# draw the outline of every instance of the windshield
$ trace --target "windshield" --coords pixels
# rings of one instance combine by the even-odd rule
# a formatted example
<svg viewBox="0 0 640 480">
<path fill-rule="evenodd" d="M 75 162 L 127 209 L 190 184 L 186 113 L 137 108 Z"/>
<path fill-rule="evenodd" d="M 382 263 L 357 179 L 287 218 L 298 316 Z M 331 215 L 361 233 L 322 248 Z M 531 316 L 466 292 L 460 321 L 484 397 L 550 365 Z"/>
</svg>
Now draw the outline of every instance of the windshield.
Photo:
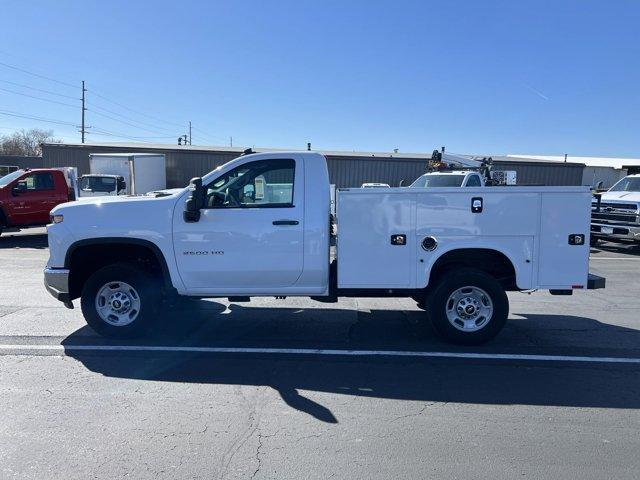
<svg viewBox="0 0 640 480">
<path fill-rule="evenodd" d="M 412 188 L 441 187 L 460 187 L 464 179 L 465 175 L 439 174 L 428 174 L 420 177 L 409 186 Z"/>
<path fill-rule="evenodd" d="M 18 170 L 4 176 L 0 178 L 0 188 L 6 186 L 19 177 L 24 174 L 24 170 Z"/>
<path fill-rule="evenodd" d="M 85 177 L 80 178 L 80 190 L 83 191 L 97 192 L 110 193 L 114 191 L 116 186 L 116 179 L 107 177 Z"/>
<path fill-rule="evenodd" d="M 611 192 L 617 191 L 640 192 L 640 177 L 625 177 L 617 183 L 612 187 L 610 189 Z"/>
</svg>

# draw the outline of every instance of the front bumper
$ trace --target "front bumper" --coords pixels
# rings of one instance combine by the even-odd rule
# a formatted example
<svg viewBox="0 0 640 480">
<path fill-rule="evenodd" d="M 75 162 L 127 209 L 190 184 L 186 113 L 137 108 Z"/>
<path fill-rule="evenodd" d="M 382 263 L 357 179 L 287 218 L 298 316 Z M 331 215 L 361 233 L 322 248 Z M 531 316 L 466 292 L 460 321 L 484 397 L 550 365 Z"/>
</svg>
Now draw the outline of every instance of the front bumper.
<svg viewBox="0 0 640 480">
<path fill-rule="evenodd" d="M 608 239 L 612 240 L 633 241 L 640 242 L 640 225 L 597 223 L 591 223 L 591 235 L 596 238 Z M 602 233 L 603 228 L 607 229 L 611 228 L 613 233 Z"/>
<path fill-rule="evenodd" d="M 64 303 L 70 303 L 69 288 L 69 273 L 71 272 L 67 269 L 46 267 L 44 270 L 44 282 L 46 290 L 55 298 Z"/>
</svg>

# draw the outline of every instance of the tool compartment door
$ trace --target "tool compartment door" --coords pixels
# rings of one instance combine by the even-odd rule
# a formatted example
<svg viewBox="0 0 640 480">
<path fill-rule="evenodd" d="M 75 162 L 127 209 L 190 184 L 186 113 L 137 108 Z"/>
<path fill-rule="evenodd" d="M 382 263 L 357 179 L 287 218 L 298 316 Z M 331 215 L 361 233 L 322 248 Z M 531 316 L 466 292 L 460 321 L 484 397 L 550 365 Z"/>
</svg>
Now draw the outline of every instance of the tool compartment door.
<svg viewBox="0 0 640 480">
<path fill-rule="evenodd" d="M 588 242 L 590 226 L 591 196 L 589 192 L 543 192 L 541 196 L 541 226 L 539 251 L 540 259 L 538 266 L 538 284 L 540 288 L 557 289 L 565 289 L 577 286 L 587 289 L 587 284 L 589 261 L 589 246 Z M 584 245 L 572 245 L 569 241 L 569 235 L 584 235 Z"/>
<path fill-rule="evenodd" d="M 416 254 L 414 228 L 415 230 L 415 206 L 414 195 L 404 193 L 396 193 L 388 188 L 364 190 L 359 189 L 339 191 L 337 205 L 338 236 L 337 240 L 338 268 L 338 288 L 411 288 L 415 281 L 415 268 Z"/>
</svg>

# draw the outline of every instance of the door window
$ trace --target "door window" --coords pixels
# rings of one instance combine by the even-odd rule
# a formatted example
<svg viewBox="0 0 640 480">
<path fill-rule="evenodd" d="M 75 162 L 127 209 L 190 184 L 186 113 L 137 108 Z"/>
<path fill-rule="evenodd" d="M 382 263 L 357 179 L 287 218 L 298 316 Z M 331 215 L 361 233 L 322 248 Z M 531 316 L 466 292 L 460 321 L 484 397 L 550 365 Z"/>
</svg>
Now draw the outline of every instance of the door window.
<svg viewBox="0 0 640 480">
<path fill-rule="evenodd" d="M 19 182 L 24 182 L 26 185 L 26 190 L 29 191 L 54 190 L 54 182 L 52 173 L 46 173 L 36 173 L 29 175 Z"/>
<path fill-rule="evenodd" d="M 206 190 L 205 208 L 249 208 L 272 207 L 293 207 L 293 200 L 295 169 L 295 161 L 291 159 L 270 159 L 246 163 L 228 172 L 209 183 Z"/>
<path fill-rule="evenodd" d="M 480 179 L 478 175 L 473 175 L 468 178 L 467 185 L 465 186 L 470 187 L 480 187 L 481 185 Z"/>
</svg>

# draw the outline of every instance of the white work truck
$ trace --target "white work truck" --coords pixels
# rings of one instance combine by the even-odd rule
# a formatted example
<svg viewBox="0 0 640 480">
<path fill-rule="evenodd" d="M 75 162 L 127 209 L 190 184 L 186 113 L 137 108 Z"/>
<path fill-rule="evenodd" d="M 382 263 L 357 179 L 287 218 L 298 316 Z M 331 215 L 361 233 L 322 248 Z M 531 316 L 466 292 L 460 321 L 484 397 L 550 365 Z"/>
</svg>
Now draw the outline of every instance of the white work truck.
<svg viewBox="0 0 640 480">
<path fill-rule="evenodd" d="M 446 153 L 442 151 L 434 150 L 429 165 L 429 171 L 416 179 L 409 187 L 414 188 L 455 187 L 479 187 L 505 185 L 514 186 L 517 178 L 516 171 L 499 170 L 493 169 L 493 161 L 491 157 L 478 157 Z"/>
<path fill-rule="evenodd" d="M 69 307 L 79 297 L 86 322 L 100 334 L 116 337 L 138 335 L 154 327 L 164 296 L 227 297 L 232 301 L 245 301 L 254 296 L 306 296 L 329 303 L 345 296 L 406 297 L 414 299 L 441 335 L 450 341 L 473 345 L 489 340 L 503 328 L 509 311 L 506 291 L 550 290 L 554 294 L 571 294 L 574 289 L 604 288 L 604 278 L 588 275 L 590 192 L 586 187 L 513 187 L 414 189 L 402 188 L 368 189 L 357 188 L 339 189 L 337 196 L 338 233 L 334 259 L 330 247 L 330 201 L 328 168 L 324 156 L 313 152 L 281 152 L 243 155 L 200 178 L 193 179 L 190 186 L 176 192 L 160 192 L 154 196 L 94 198 L 58 206 L 51 213 L 52 223 L 48 226 L 50 257 L 44 273 L 46 289 Z"/>
</svg>

